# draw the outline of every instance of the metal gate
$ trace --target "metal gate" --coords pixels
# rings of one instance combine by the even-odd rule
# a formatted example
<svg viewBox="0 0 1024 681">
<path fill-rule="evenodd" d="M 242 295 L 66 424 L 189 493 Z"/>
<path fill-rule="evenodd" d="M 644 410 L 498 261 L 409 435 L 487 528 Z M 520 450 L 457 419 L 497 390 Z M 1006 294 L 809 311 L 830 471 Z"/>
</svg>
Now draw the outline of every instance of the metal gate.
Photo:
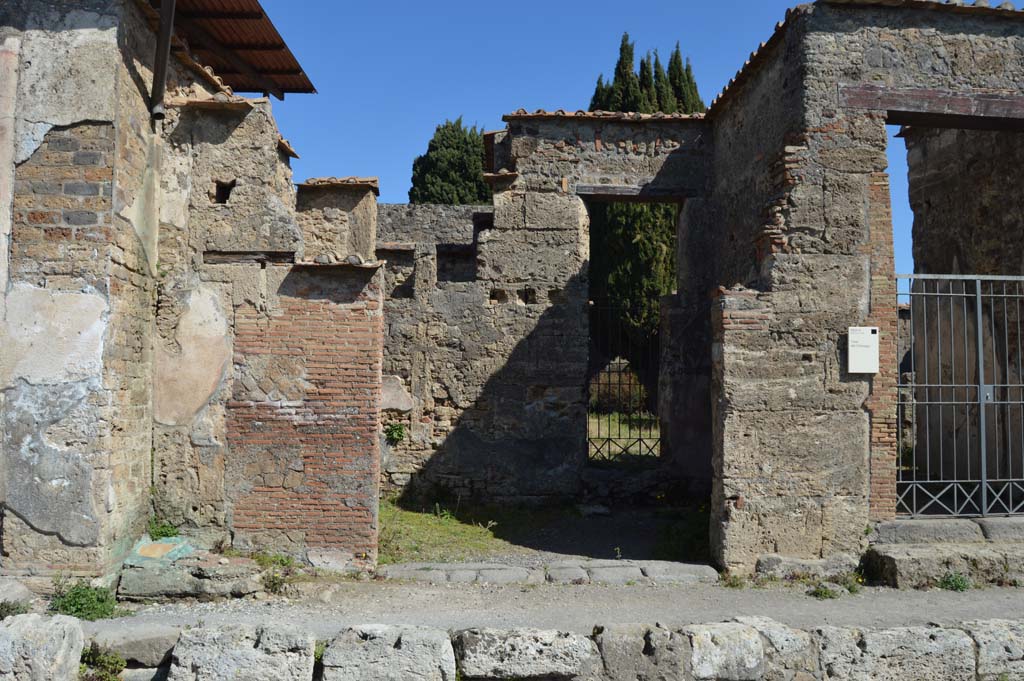
<svg viewBox="0 0 1024 681">
<path fill-rule="evenodd" d="M 588 388 L 588 453 L 590 461 L 638 462 L 660 455 L 660 428 L 657 411 L 657 389 L 659 354 L 658 332 L 641 336 L 626 322 L 630 312 L 623 308 L 590 301 L 590 366 Z"/>
<path fill-rule="evenodd" d="M 898 336 L 899 367 L 897 509 L 900 515 L 922 516 L 935 515 L 960 516 L 1024 514 L 1024 386 L 1022 382 L 1022 301 L 1024 297 L 1024 277 L 899 275 Z"/>
</svg>

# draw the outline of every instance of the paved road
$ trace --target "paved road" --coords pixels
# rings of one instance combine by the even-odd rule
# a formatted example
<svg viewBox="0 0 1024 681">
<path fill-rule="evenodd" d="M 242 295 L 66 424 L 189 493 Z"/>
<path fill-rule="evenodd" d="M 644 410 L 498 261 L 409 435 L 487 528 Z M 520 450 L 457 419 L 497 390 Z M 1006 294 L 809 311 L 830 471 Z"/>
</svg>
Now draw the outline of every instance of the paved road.
<svg viewBox="0 0 1024 681">
<path fill-rule="evenodd" d="M 594 625 L 616 623 L 660 623 L 667 626 L 724 621 L 742 615 L 763 615 L 801 629 L 827 625 L 886 627 L 934 623 L 949 625 L 977 619 L 1019 618 L 1024 611 L 1024 589 L 982 589 L 959 593 L 940 591 L 898 591 L 873 587 L 837 600 L 818 601 L 806 595 L 801 587 L 779 586 L 766 589 L 730 589 L 717 585 L 703 584 L 680 586 L 658 585 L 609 586 L 598 585 L 546 584 L 531 586 L 495 586 L 468 584 L 417 584 L 378 582 L 346 582 L 329 585 L 306 586 L 311 593 L 309 600 L 243 600 L 215 603 L 187 603 L 147 606 L 132 618 L 97 625 L 137 627 L 148 622 L 187 625 L 239 622 L 263 623 L 270 622 L 292 623 L 315 631 L 320 638 L 328 638 L 342 627 L 358 624 L 413 624 L 449 629 L 476 627 L 528 627 L 589 633 Z"/>
</svg>

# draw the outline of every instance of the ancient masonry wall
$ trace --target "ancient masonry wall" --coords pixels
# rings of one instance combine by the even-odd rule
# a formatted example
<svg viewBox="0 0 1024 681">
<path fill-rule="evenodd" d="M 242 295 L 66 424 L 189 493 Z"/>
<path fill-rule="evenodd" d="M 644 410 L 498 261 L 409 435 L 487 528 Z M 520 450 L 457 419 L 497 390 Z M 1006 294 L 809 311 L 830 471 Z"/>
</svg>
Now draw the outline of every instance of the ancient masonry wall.
<svg viewBox="0 0 1024 681">
<path fill-rule="evenodd" d="M 394 441 L 382 440 L 382 485 L 389 494 L 403 489 L 445 443 L 487 377 L 473 369 L 485 355 L 486 344 L 499 340 L 488 288 L 477 280 L 476 233 L 493 222 L 493 208 L 487 206 L 386 205 L 379 206 L 377 257 L 387 263 L 385 277 L 385 321 L 383 425 L 401 425 L 406 436 Z"/>
<path fill-rule="evenodd" d="M 861 220 L 860 205 L 846 196 L 859 187 L 828 158 L 820 168 L 803 135 L 802 41 L 805 28 L 796 14 L 785 31 L 765 50 L 759 68 L 712 111 L 716 140 L 714 215 L 721 239 L 714 250 L 720 259 L 716 283 L 722 287 L 713 310 L 715 443 L 712 536 L 719 564 L 734 570 L 751 570 L 759 555 L 776 550 L 792 556 L 819 557 L 845 552 L 859 554 L 868 517 L 867 416 L 862 407 L 867 383 L 843 377 L 841 319 L 863 318 L 868 285 L 868 259 L 857 254 L 849 231 Z M 812 177 L 819 182 L 816 196 L 806 185 Z"/>
<path fill-rule="evenodd" d="M 234 531 L 234 545 L 239 548 L 274 547 L 297 553 L 337 552 L 336 564 L 372 565 L 376 562 L 379 459 L 379 415 L 381 375 L 382 299 L 375 269 L 296 267 L 282 281 L 278 306 L 268 316 L 247 305 L 236 311 L 234 354 L 236 380 L 228 407 L 227 442 L 231 456 L 226 475 L 246 482 L 235 486 L 231 527 Z M 271 373 L 264 368 L 275 364 L 291 369 Z M 275 381 L 268 391 L 267 379 Z"/>
<path fill-rule="evenodd" d="M 3 569 L 7 571 L 44 567 L 89 572 L 104 569 L 127 549 L 148 510 L 148 394 L 142 375 L 146 362 L 144 329 L 137 321 L 147 308 L 147 284 L 137 275 L 135 246 L 120 231 L 121 194 L 116 191 L 116 172 L 129 153 L 121 144 L 117 107 L 121 6 L 119 2 L 81 2 L 72 13 L 60 2 L 9 2 L 0 12 L 0 35 L 14 59 L 2 80 L 14 86 L 7 131 L 11 144 L 0 164 L 13 168 L 13 204 L 0 196 L 2 207 L 13 206 L 11 242 L 2 252 L 4 362 L 0 380 L 4 466 Z M 138 483 L 124 482 L 129 474 L 138 474 Z"/>
<path fill-rule="evenodd" d="M 904 130 L 908 154 L 910 201 L 914 214 L 913 239 L 915 266 L 920 273 L 1012 275 L 1024 275 L 1024 199 L 1013 189 L 1019 177 L 1019 160 L 1024 152 L 1024 133 L 1010 131 L 946 130 L 915 127 Z"/>
<path fill-rule="evenodd" d="M 3 356 L 0 360 L 0 435 L 3 441 L 3 570 L 68 570 L 96 574 L 115 564 L 142 532 L 151 511 L 186 530 L 228 542 L 239 503 L 240 545 L 272 546 L 306 557 L 309 547 L 334 567 L 374 560 L 382 306 L 377 270 L 338 263 L 350 256 L 373 259 L 376 188 L 363 180 L 330 190 L 299 226 L 286 144 L 282 143 L 267 102 L 229 96 L 204 74 L 199 81 L 172 58 L 168 86 L 168 118 L 155 126 L 148 115 L 153 36 L 138 3 L 116 0 L 67 3 L 11 1 L 0 7 L 0 268 Z M 270 461 L 254 475 L 245 447 L 230 447 L 226 408 L 237 392 L 252 390 L 252 381 L 269 388 L 257 402 L 282 414 L 273 385 L 299 386 L 308 421 L 292 425 L 307 448 L 287 464 L 305 470 L 300 486 L 276 486 Z M 286 331 L 317 317 L 324 327 L 306 339 L 323 363 L 281 363 L 273 350 L 263 357 L 250 346 L 233 356 L 235 318 Z M 256 521 L 251 511 L 253 491 L 292 496 Z M 306 258 L 331 267 L 308 274 L 290 264 Z M 328 451 L 315 442 L 318 429 L 336 443 Z M 303 519 L 292 512 L 310 502 L 320 505 Z M 310 287 L 295 284 L 324 277 L 331 283 Z M 323 348 L 345 338 L 331 358 Z M 319 236 L 304 248 L 306 230 Z M 309 535 L 291 530 L 308 525 Z"/>
</svg>

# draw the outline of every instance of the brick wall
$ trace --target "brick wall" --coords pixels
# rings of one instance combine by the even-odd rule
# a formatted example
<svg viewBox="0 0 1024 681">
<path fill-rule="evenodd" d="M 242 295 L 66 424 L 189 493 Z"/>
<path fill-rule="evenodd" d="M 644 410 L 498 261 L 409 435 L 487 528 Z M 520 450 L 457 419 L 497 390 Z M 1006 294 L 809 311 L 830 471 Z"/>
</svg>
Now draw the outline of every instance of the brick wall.
<svg viewBox="0 0 1024 681">
<path fill-rule="evenodd" d="M 897 287 L 895 272 L 890 190 L 888 174 L 881 172 L 871 173 L 868 200 L 869 239 L 864 249 L 871 259 L 871 302 L 867 325 L 879 327 L 880 372 L 871 381 L 871 393 L 865 404 L 871 418 L 870 463 L 870 514 L 872 520 L 886 520 L 895 516 L 896 504 L 896 491 L 898 370 L 897 347 Z"/>
<path fill-rule="evenodd" d="M 90 287 L 106 294 L 107 254 L 112 231 L 111 188 L 113 173 L 114 126 L 106 124 L 82 124 L 76 126 L 52 129 L 34 155 L 16 169 L 11 254 L 11 279 L 50 289 L 75 291 Z"/>
<path fill-rule="evenodd" d="M 236 488 L 231 519 L 236 546 L 271 547 L 295 553 L 305 549 L 325 549 L 351 555 L 357 565 L 371 564 L 376 558 L 379 457 L 379 421 L 383 328 L 380 276 L 373 271 L 343 267 L 315 268 L 294 267 L 281 284 L 279 303 L 268 315 L 246 305 L 236 312 L 234 353 L 235 389 L 228 407 L 227 437 L 230 450 L 228 480 L 244 479 L 246 485 Z"/>
</svg>

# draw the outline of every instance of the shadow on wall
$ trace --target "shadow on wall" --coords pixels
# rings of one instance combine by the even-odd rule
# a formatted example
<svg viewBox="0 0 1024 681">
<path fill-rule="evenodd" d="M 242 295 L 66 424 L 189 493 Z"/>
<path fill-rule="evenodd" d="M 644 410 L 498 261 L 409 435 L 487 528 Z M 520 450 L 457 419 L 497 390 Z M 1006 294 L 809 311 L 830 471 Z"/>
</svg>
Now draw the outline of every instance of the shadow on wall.
<svg viewBox="0 0 1024 681">
<path fill-rule="evenodd" d="M 402 502 L 448 499 L 490 504 L 542 505 L 573 501 L 579 491 L 581 474 L 586 458 L 586 403 L 585 384 L 588 358 L 587 283 L 585 275 L 575 275 L 559 290 L 545 292 L 547 303 L 538 299 L 541 292 L 493 289 L 488 293 L 481 284 L 477 295 L 488 297 L 479 313 L 491 316 L 495 327 L 495 345 L 500 347 L 501 337 L 519 337 L 501 367 L 487 377 L 475 400 L 465 409 L 445 439 L 414 478 L 402 497 Z M 479 366 L 486 366 L 488 357 L 480 357 Z"/>
</svg>

